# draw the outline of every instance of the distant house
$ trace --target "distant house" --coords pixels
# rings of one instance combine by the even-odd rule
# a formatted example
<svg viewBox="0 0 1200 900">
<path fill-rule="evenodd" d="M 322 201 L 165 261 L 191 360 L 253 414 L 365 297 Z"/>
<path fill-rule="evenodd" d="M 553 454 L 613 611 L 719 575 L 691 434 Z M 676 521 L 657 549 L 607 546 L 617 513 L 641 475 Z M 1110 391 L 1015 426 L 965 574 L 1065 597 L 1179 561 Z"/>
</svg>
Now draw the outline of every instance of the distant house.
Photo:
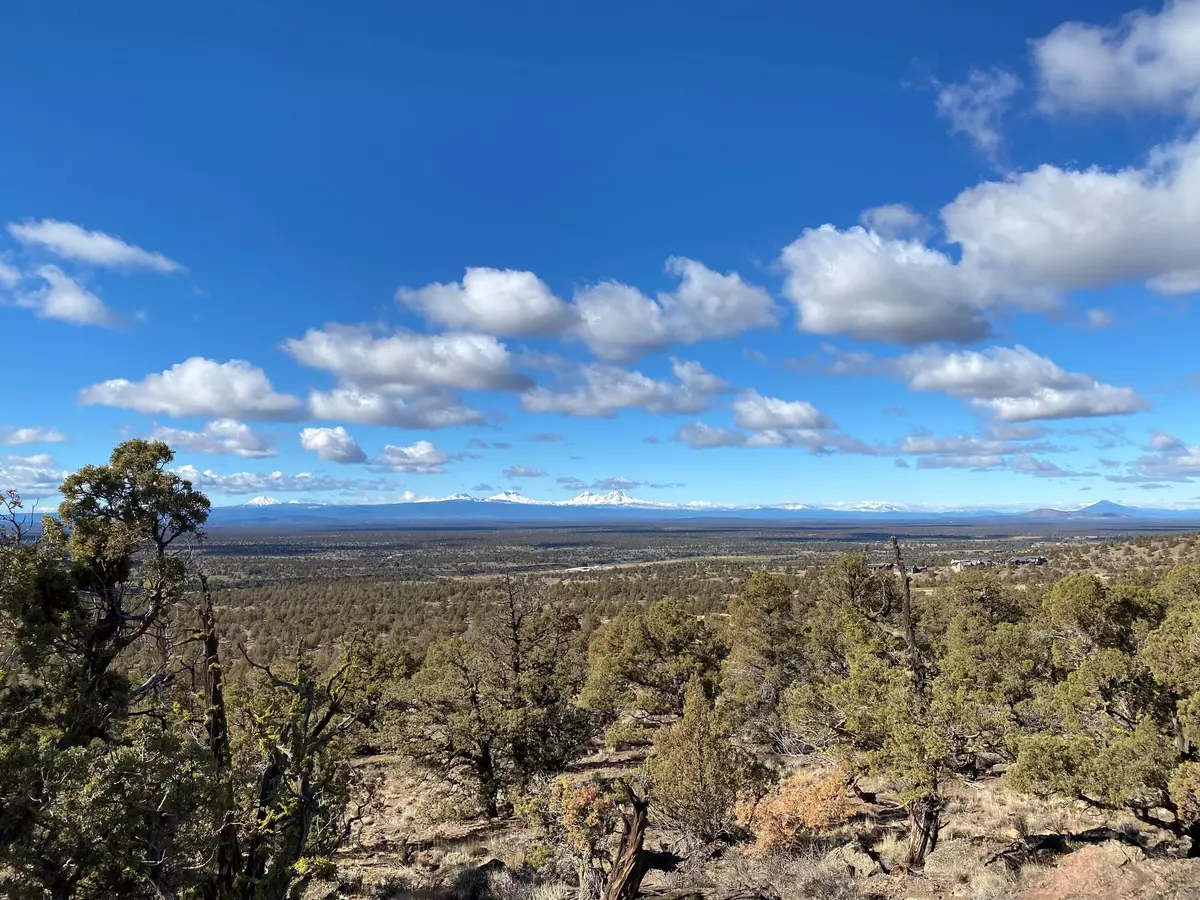
<svg viewBox="0 0 1200 900">
<path fill-rule="evenodd" d="M 870 568 L 875 571 L 891 571 L 894 567 L 894 563 L 877 563 L 871 564 Z"/>
<path fill-rule="evenodd" d="M 1048 561 L 1046 557 L 1042 556 L 1022 556 L 1020 557 L 1012 557 L 1009 561 L 1009 565 L 1014 567 L 1029 566 L 1039 566 L 1046 565 Z"/>
<path fill-rule="evenodd" d="M 982 567 L 989 567 L 994 565 L 994 561 L 989 558 L 982 558 L 978 559 L 966 559 L 952 560 L 950 565 L 953 570 L 958 571 L 969 568 Z"/>
</svg>

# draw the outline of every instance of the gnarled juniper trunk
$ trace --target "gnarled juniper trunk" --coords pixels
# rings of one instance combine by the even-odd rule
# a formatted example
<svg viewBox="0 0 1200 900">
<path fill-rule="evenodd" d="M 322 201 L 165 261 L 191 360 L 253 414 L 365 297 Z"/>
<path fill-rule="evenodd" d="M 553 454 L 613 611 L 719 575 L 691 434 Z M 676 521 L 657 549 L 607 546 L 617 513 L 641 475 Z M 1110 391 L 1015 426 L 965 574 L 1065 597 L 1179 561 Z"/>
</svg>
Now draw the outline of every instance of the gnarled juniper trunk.
<svg viewBox="0 0 1200 900">
<path fill-rule="evenodd" d="M 623 813 L 622 833 L 620 842 L 603 894 L 603 900 L 634 900 L 639 893 L 641 882 L 647 871 L 647 860 L 643 847 L 647 822 L 648 803 L 644 799 L 638 798 L 626 784 L 621 783 L 631 810 Z"/>
<path fill-rule="evenodd" d="M 936 848 L 941 825 L 941 812 L 943 804 L 940 795 L 934 792 L 909 804 L 908 808 L 910 829 L 908 853 L 906 862 L 909 867 L 923 867 L 926 856 Z"/>
</svg>

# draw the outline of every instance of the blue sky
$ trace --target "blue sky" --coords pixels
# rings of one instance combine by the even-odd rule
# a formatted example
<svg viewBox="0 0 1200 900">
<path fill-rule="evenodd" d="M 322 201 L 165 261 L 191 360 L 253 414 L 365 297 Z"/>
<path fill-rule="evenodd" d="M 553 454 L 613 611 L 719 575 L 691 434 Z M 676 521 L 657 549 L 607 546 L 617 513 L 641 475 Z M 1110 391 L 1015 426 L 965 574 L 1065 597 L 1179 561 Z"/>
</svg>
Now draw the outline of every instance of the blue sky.
<svg viewBox="0 0 1200 900">
<path fill-rule="evenodd" d="M 177 465 L 221 505 L 257 496 L 349 503 L 517 489 L 532 497 L 563 499 L 580 490 L 624 487 L 637 496 L 671 502 L 851 504 L 868 500 L 927 507 L 1081 505 L 1104 497 L 1135 505 L 1200 505 L 1196 289 L 1200 289 L 1200 0 L 1144 9 L 1108 2 L 938 3 L 823 8 L 791 3 L 506 3 L 206 4 L 19 2 L 9 8 L 0 42 L 7 140 L 0 142 L 0 316 L 8 373 L 0 417 L 0 484 L 49 495 L 64 471 L 102 458 L 122 437 L 159 435 L 177 447 Z"/>
</svg>

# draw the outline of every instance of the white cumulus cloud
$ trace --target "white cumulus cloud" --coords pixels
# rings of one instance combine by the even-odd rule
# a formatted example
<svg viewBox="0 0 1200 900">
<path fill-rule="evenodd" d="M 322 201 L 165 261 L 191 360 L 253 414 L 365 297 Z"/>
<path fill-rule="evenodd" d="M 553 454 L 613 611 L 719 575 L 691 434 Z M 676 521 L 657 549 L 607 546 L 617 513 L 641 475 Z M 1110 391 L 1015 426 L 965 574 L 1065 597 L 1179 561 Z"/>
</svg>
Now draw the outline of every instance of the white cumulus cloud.
<svg viewBox="0 0 1200 900">
<path fill-rule="evenodd" d="M 555 412 L 578 417 L 607 418 L 624 409 L 639 409 L 654 414 L 695 413 L 707 408 L 716 394 L 727 389 L 726 383 L 696 363 L 676 361 L 671 365 L 675 380 L 650 378 L 639 371 L 632 371 L 609 365 L 595 364 L 582 366 L 568 380 L 577 384 L 555 390 L 545 387 L 535 387 L 521 395 L 522 408 L 529 412 Z"/>
<path fill-rule="evenodd" d="M 724 276 L 691 259 L 675 256 L 667 262 L 667 271 L 682 279 L 677 289 L 651 298 L 636 288 L 613 281 L 604 282 L 579 291 L 574 298 L 580 321 L 574 332 L 598 357 L 612 361 L 632 361 L 647 352 L 663 349 L 673 344 L 693 344 L 701 341 L 732 337 L 752 329 L 774 327 L 778 321 L 778 309 L 768 293 L 759 287 L 748 284 L 734 271 Z"/>
<path fill-rule="evenodd" d="M 1067 372 L 1051 360 L 1022 346 L 990 348 L 984 351 L 945 352 L 940 350 L 922 351 L 899 358 L 897 367 L 912 389 L 918 391 L 938 391 L 967 399 L 976 406 L 990 410 L 998 421 L 1008 422 L 1102 416 L 1126 414 L 1148 409 L 1151 405 L 1131 387 L 1116 387 L 1101 383 L 1086 374 Z"/>
<path fill-rule="evenodd" d="M 947 237 L 962 248 L 962 267 L 986 284 L 1004 285 L 1011 294 L 1057 293 L 1139 281 L 1164 294 L 1192 292 L 1200 288 L 1200 267 L 1194 250 L 1200 240 L 1200 136 L 1155 149 L 1146 165 L 1111 172 L 1096 168 L 1070 171 L 1047 165 L 1000 182 L 986 182 L 963 192 L 941 211 Z"/>
<path fill-rule="evenodd" d="M 741 427 L 757 431 L 777 429 L 825 429 L 833 427 L 832 421 L 807 401 L 789 401 L 760 395 L 756 390 L 751 389 L 741 394 L 733 404 L 734 422 Z"/>
<path fill-rule="evenodd" d="M 313 452 L 320 458 L 327 461 L 347 464 L 366 462 L 367 456 L 361 447 L 343 426 L 335 427 L 310 427 L 302 429 L 299 436 L 302 449 Z"/>
<path fill-rule="evenodd" d="M 16 299 L 17 305 L 30 309 L 40 318 L 53 319 L 76 325 L 91 325 L 109 328 L 120 328 L 124 321 L 122 317 L 92 293 L 56 266 L 49 265 L 38 268 L 36 275 L 45 283 L 42 288 L 19 295 Z"/>
<path fill-rule="evenodd" d="M 987 289 L 944 254 L 915 241 L 890 239 L 857 226 L 843 231 L 829 225 L 807 230 L 783 250 L 781 261 L 786 272 L 785 294 L 798 310 L 800 330 L 818 334 L 849 334 L 864 340 L 879 340 L 907 344 L 942 340 L 965 342 L 984 338 L 992 331 L 983 311 L 993 300 Z"/>
<path fill-rule="evenodd" d="M 482 413 L 458 403 L 450 392 L 435 391 L 408 398 L 393 397 L 349 385 L 326 391 L 312 391 L 308 399 L 308 410 L 315 419 L 327 421 L 342 421 L 354 424 L 377 425 L 415 429 L 435 429 L 482 422 L 484 417 Z"/>
<path fill-rule="evenodd" d="M 495 335 L 538 336 L 558 334 L 573 324 L 577 318 L 569 306 L 553 294 L 544 282 L 531 272 L 480 267 L 467 268 L 461 282 L 429 284 L 419 289 L 401 287 L 397 293 L 397 300 L 421 313 L 426 318 L 452 328 Z"/>
<path fill-rule="evenodd" d="M 533 383 L 528 377 L 512 371 L 512 358 L 505 345 L 492 336 L 465 332 L 429 335 L 400 332 L 379 336 L 366 327 L 331 325 L 323 329 L 311 329 L 301 338 L 287 339 L 283 348 L 301 364 L 333 373 L 342 381 L 398 395 L 418 394 L 431 388 L 450 388 L 492 390 L 519 390 Z"/>
<path fill-rule="evenodd" d="M 429 441 L 421 440 L 409 446 L 385 445 L 377 459 L 373 461 L 373 466 L 378 469 L 409 474 L 439 474 L 445 472 L 444 465 L 451 459 L 450 455 L 439 449 Z"/>
<path fill-rule="evenodd" d="M 1180 112 L 1193 117 L 1200 115 L 1200 0 L 1166 0 L 1161 12 L 1134 11 L 1112 26 L 1075 22 L 1063 23 L 1042 39 L 1033 42 L 1033 60 L 1039 83 L 1040 105 L 1046 112 L 1067 111 L 1083 112 L 1153 110 Z"/>
<path fill-rule="evenodd" d="M 229 454 L 247 458 L 267 458 L 276 456 L 278 452 L 252 431 L 248 425 L 231 418 L 223 418 L 206 423 L 200 432 L 166 427 L 157 427 L 152 434 L 153 439 L 164 441 L 177 450 L 182 449 L 194 452 L 215 455 Z"/>
<path fill-rule="evenodd" d="M 242 359 L 221 363 L 201 357 L 192 357 L 160 373 L 151 374 L 136 382 L 125 379 L 108 380 L 86 388 L 79 394 L 82 405 L 103 405 L 128 409 L 147 414 L 164 414 L 176 417 L 192 416 L 243 419 L 285 420 L 295 418 L 302 406 L 298 398 L 276 392 L 263 370 Z"/>
</svg>

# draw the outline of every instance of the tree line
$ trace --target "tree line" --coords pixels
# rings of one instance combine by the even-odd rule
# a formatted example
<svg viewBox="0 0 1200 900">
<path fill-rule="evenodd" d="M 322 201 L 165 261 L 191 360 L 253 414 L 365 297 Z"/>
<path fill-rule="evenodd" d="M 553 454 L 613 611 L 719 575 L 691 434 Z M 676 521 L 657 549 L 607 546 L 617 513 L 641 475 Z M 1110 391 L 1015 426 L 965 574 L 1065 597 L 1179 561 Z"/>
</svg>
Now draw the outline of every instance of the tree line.
<svg viewBox="0 0 1200 900">
<path fill-rule="evenodd" d="M 9 494 L 0 558 L 0 890 L 15 898 L 148 897 L 281 900 L 334 873 L 338 854 L 374 801 L 374 786 L 351 762 L 361 748 L 392 748 L 435 776 L 469 813 L 528 818 L 544 839 L 548 862 L 567 860 L 581 891 L 628 899 L 655 858 L 640 844 L 647 820 L 669 824 L 702 840 L 746 840 L 765 853 L 793 850 L 813 832 L 846 821 L 871 786 L 908 810 L 908 866 L 919 867 L 939 841 L 949 784 L 1000 770 L 1015 789 L 1127 812 L 1162 831 L 1192 856 L 1200 847 L 1200 566 L 1180 566 L 1157 580 L 1107 584 L 1088 574 L 1069 575 L 1046 587 L 1008 584 L 986 573 L 964 573 L 931 592 L 912 592 L 897 543 L 895 571 L 881 571 L 860 554 L 847 554 L 802 581 L 758 572 L 725 610 L 700 612 L 678 598 L 626 603 L 603 620 L 557 602 L 545 584 L 504 578 L 491 582 L 454 626 L 380 640 L 345 635 L 333 646 L 246 647 L 225 626 L 195 549 L 208 513 L 208 500 L 170 470 L 172 451 L 163 443 L 134 440 L 118 445 L 106 465 L 86 466 L 63 482 L 64 502 L 35 537 L 16 494 Z M 605 782 L 563 774 L 602 743 L 611 748 L 646 746 L 650 755 L 637 781 Z M 810 760 L 812 771 L 780 776 L 780 758 Z"/>
</svg>

